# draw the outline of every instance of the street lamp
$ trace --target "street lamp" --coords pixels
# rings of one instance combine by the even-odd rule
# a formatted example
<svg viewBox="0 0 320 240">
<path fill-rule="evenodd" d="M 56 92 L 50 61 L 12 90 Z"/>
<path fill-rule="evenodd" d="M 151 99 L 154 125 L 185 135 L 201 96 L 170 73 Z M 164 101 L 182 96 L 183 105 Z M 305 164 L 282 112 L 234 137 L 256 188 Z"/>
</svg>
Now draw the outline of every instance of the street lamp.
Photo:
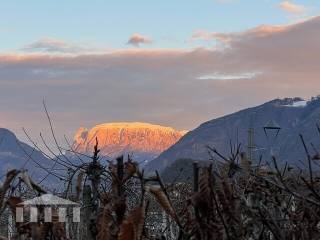
<svg viewBox="0 0 320 240">
<path fill-rule="evenodd" d="M 275 121 L 271 120 L 263 127 L 265 135 L 266 135 L 267 139 L 274 138 L 274 140 L 278 137 L 279 131 L 280 133 L 281 128 Z"/>
<path fill-rule="evenodd" d="M 269 143 L 270 151 L 271 155 L 274 155 L 273 150 L 273 145 L 276 140 L 281 129 L 281 127 L 273 120 L 271 120 L 263 127 L 264 131 L 264 132 Z"/>
</svg>

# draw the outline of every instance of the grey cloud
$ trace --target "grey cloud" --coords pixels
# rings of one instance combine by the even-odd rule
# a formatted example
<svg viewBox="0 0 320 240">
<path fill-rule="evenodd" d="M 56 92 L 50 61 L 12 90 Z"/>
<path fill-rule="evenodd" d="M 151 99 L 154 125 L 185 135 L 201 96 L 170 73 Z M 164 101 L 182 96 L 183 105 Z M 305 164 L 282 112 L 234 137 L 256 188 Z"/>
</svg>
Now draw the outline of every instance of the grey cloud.
<svg viewBox="0 0 320 240">
<path fill-rule="evenodd" d="M 133 34 L 129 39 L 127 43 L 128 44 L 138 47 L 142 44 L 148 44 L 152 43 L 152 39 L 150 37 L 139 34 L 135 33 L 137 34 Z"/>
<path fill-rule="evenodd" d="M 83 53 L 97 51 L 97 49 L 95 48 L 90 47 L 77 44 L 68 43 L 68 42 L 59 39 L 51 38 L 44 38 L 39 40 L 32 43 L 26 45 L 22 48 L 21 49 L 22 51 L 31 52 L 37 52 L 58 53 L 70 53 L 68 54 Z"/>
<path fill-rule="evenodd" d="M 205 121 L 242 108 L 252 106 L 277 97 L 318 95 L 319 91 L 320 61 L 319 57 L 320 51 L 320 17 L 292 25 L 279 27 L 264 26 L 241 33 L 230 33 L 229 47 L 221 50 L 201 48 L 192 50 L 130 50 L 116 51 L 105 54 L 90 54 L 73 56 L 36 54 L 4 55 L 0 56 L 0 100 L 1 124 L 21 133 L 21 125 L 30 129 L 36 134 L 47 129 L 47 123 L 40 104 L 45 97 L 58 135 L 63 137 L 64 133 L 71 135 L 80 126 L 89 127 L 97 123 L 115 121 L 144 121 L 168 125 L 181 129 L 190 129 Z M 202 76 L 216 76 L 220 78 L 212 79 L 198 79 Z M 230 76 L 225 78 L 220 76 Z"/>
</svg>

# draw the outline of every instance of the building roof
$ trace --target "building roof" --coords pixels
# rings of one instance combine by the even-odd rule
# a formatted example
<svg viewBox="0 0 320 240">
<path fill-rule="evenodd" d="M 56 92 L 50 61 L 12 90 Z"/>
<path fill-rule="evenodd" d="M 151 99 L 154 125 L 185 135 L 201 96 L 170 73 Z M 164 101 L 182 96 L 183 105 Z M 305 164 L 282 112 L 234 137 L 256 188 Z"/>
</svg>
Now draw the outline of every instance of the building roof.
<svg viewBox="0 0 320 240">
<path fill-rule="evenodd" d="M 44 205 L 51 206 L 49 205 L 58 206 L 56 205 L 63 206 L 76 206 L 80 204 L 66 199 L 64 199 L 59 197 L 51 194 L 45 194 L 38 197 L 36 197 L 32 199 L 24 201 L 18 205 L 31 206 L 40 205 Z"/>
</svg>

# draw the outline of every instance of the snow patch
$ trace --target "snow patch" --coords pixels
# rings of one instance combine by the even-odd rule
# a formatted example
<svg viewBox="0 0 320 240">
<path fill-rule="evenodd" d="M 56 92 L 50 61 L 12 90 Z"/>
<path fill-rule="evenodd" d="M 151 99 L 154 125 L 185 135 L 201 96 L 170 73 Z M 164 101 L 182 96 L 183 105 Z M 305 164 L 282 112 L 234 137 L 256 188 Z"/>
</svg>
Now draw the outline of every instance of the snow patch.
<svg viewBox="0 0 320 240">
<path fill-rule="evenodd" d="M 308 101 L 304 100 L 300 100 L 302 101 L 296 101 L 288 105 L 286 105 L 284 106 L 291 107 L 303 107 L 307 106 Z"/>
</svg>

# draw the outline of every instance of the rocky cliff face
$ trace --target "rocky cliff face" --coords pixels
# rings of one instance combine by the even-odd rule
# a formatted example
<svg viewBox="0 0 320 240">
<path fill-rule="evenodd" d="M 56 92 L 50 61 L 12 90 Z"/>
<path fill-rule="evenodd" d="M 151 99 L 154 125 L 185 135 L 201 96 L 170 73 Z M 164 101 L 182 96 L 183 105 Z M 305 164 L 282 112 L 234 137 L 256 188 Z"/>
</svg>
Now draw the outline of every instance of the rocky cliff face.
<svg viewBox="0 0 320 240">
<path fill-rule="evenodd" d="M 101 155 L 106 155 L 113 158 L 123 154 L 125 155 L 132 154 L 135 160 L 144 163 L 155 158 L 162 152 L 177 142 L 187 131 L 178 131 L 172 128 L 158 125 L 154 125 L 146 123 L 134 122 L 130 123 L 124 122 L 122 123 L 109 123 L 97 125 L 90 129 L 80 128 L 75 135 L 73 147 L 77 152 L 86 153 L 92 153 L 96 137 L 99 142 L 99 147 L 101 150 Z"/>
</svg>

